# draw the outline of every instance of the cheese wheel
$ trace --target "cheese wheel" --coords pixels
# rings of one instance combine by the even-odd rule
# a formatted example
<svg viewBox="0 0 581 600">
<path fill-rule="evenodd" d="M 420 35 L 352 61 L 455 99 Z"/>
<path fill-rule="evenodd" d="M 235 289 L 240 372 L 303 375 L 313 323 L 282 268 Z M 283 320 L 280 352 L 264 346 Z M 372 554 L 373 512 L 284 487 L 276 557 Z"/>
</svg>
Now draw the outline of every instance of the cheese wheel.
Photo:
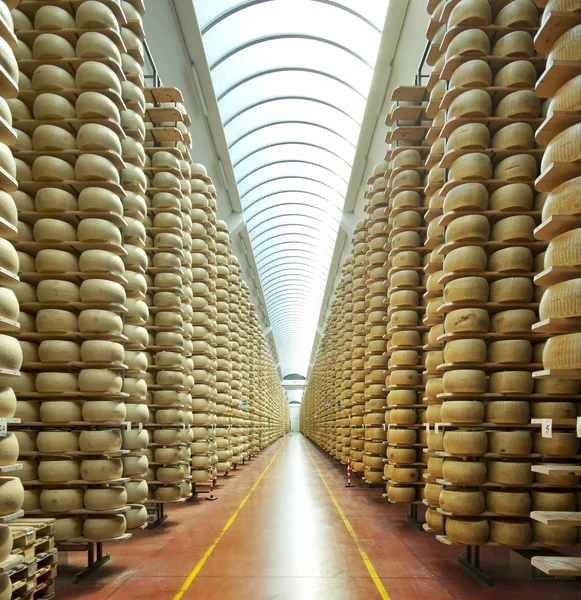
<svg viewBox="0 0 581 600">
<path fill-rule="evenodd" d="M 493 225 L 491 233 L 491 240 L 503 242 L 534 241 L 534 237 L 533 232 L 536 224 L 532 216 L 524 215 L 517 215 L 519 216 L 507 217 L 498 221 Z"/>
<path fill-rule="evenodd" d="M 39 65 L 35 70 L 32 76 L 31 85 L 33 90 L 40 91 L 47 91 L 54 90 L 71 89 L 75 87 L 74 77 L 64 69 L 54 65 L 47 64 L 45 65 Z"/>
<path fill-rule="evenodd" d="M 91 303 L 113 303 L 124 304 L 126 300 L 125 290 L 121 284 L 106 280 L 96 279 L 89 279 L 82 282 L 80 289 L 80 297 L 82 302 Z"/>
<path fill-rule="evenodd" d="M 84 496 L 85 490 L 81 488 L 73 488 L 69 489 L 43 489 L 40 493 L 40 508 L 44 511 L 50 513 L 58 513 L 62 514 L 76 510 L 82 510 L 84 507 Z"/>
<path fill-rule="evenodd" d="M 113 163 L 106 158 L 98 155 L 90 154 L 82 154 L 77 159 L 74 171 L 77 180 L 82 181 L 98 180 L 101 181 L 111 181 L 115 183 L 119 183 L 119 172 Z"/>
<path fill-rule="evenodd" d="M 107 310 L 90 309 L 79 312 L 78 327 L 80 332 L 85 333 L 102 333 L 109 332 L 122 333 L 123 329 L 122 321 L 120 316 Z"/>
<path fill-rule="evenodd" d="M 444 349 L 444 362 L 449 363 L 460 364 L 465 362 L 472 363 L 476 363 L 485 362 L 487 357 L 487 350 L 485 341 L 481 339 L 462 339 L 460 340 L 454 340 L 446 343 Z"/>
<path fill-rule="evenodd" d="M 127 503 L 128 494 L 124 487 L 118 486 L 103 488 L 87 488 L 84 492 L 84 507 L 88 510 L 100 511 L 107 510 L 114 510 L 124 508 Z"/>
<path fill-rule="evenodd" d="M 84 242 L 113 242 L 119 244 L 121 243 L 121 233 L 115 224 L 109 221 L 103 219 L 90 218 L 81 220 L 77 228 L 77 233 L 79 241 Z"/>
<path fill-rule="evenodd" d="M 101 63 L 93 61 L 87 61 L 80 64 L 77 69 L 75 75 L 75 86 L 80 89 L 104 89 L 111 88 L 121 95 L 121 85 L 118 77 L 111 68 Z"/>
<path fill-rule="evenodd" d="M 444 328 L 447 333 L 473 332 L 478 333 L 483 333 L 488 331 L 489 321 L 489 315 L 487 311 L 482 309 L 460 309 L 452 311 L 445 316 L 444 323 Z"/>
<path fill-rule="evenodd" d="M 93 29 L 110 28 L 119 31 L 119 24 L 115 15 L 110 8 L 100 2 L 93 0 L 87 0 L 78 6 L 75 15 L 75 26 L 79 29 Z"/>
<path fill-rule="evenodd" d="M 488 541 L 489 535 L 489 529 L 488 520 L 484 518 L 466 518 L 448 517 L 446 520 L 446 536 L 454 543 L 468 545 L 483 545 Z"/>
<path fill-rule="evenodd" d="M 488 431 L 488 451 L 494 453 L 510 455 L 527 455 L 531 453 L 532 445 L 532 437 L 530 431 L 525 431 L 514 430 L 510 431 Z"/>
<path fill-rule="evenodd" d="M 73 119 L 75 114 L 74 108 L 70 101 L 66 98 L 54 93 L 46 92 L 40 94 L 35 98 L 33 106 L 33 114 L 35 119 L 42 120 L 52 120 Z"/>
<path fill-rule="evenodd" d="M 80 345 L 75 342 L 63 340 L 43 340 L 38 347 L 38 359 L 42 362 L 75 362 L 81 360 Z"/>
<path fill-rule="evenodd" d="M 546 343 L 543 350 L 542 359 L 544 369 L 578 369 L 581 361 L 579 349 L 581 342 L 581 335 L 576 333 L 571 334 L 560 335 L 550 338 Z"/>
<path fill-rule="evenodd" d="M 529 394 L 533 392 L 534 382 L 530 372 L 522 371 L 511 371 L 507 372 L 491 373 L 489 380 L 489 391 L 493 393 L 514 393 Z"/>
<path fill-rule="evenodd" d="M 512 183 L 497 189 L 491 194 L 489 208 L 491 210 L 510 210 L 514 211 L 523 210 L 531 210 L 533 205 L 533 191 L 530 186 L 522 183 Z"/>
<path fill-rule="evenodd" d="M 536 179 L 538 169 L 536 159 L 532 156 L 525 154 L 518 154 L 506 158 L 498 163 L 494 168 L 493 177 L 495 179 L 515 181 L 526 181 Z"/>
<path fill-rule="evenodd" d="M 486 480 L 486 463 L 480 461 L 476 462 L 470 462 L 459 460 L 446 459 L 443 463 L 441 476 L 447 481 L 453 484 L 464 486 L 473 486 L 483 484 Z"/>
<path fill-rule="evenodd" d="M 446 60 L 453 56 L 459 55 L 486 56 L 490 54 L 490 41 L 485 32 L 478 29 L 468 29 L 462 31 L 451 41 L 446 50 Z"/>
<path fill-rule="evenodd" d="M 485 416 L 486 422 L 504 424 L 511 424 L 515 425 L 528 423 L 530 418 L 529 406 L 527 402 L 511 401 L 496 401 L 487 403 L 486 407 Z"/>
<path fill-rule="evenodd" d="M 520 90 L 511 93 L 503 98 L 496 107 L 495 116 L 506 118 L 534 118 L 539 117 L 541 110 L 540 101 L 533 90 Z"/>
<path fill-rule="evenodd" d="M 464 369 L 459 369 L 445 372 L 442 378 L 442 388 L 445 393 L 470 393 L 478 394 L 486 392 L 486 375 L 484 371 Z"/>
<path fill-rule="evenodd" d="M 533 474 L 530 469 L 530 462 L 507 462 L 503 460 L 490 460 L 488 463 L 487 477 L 490 482 L 502 484 L 513 484 L 526 486 L 531 484 L 533 480 Z"/>
<path fill-rule="evenodd" d="M 499 250 L 491 254 L 488 261 L 488 269 L 494 272 L 519 271 L 530 272 L 533 265 L 533 257 L 529 248 L 523 247 L 512 247 Z"/>
<path fill-rule="evenodd" d="M 121 66 L 121 56 L 114 42 L 103 34 L 96 32 L 86 32 L 78 38 L 76 46 L 76 54 L 77 58 L 109 58 Z"/>
<path fill-rule="evenodd" d="M 87 273 L 114 272 L 122 274 L 124 273 L 124 267 L 122 258 L 112 253 L 100 250 L 87 250 L 80 255 L 79 260 L 78 269 L 83 272 Z"/>
<path fill-rule="evenodd" d="M 115 152 L 120 155 L 122 151 L 120 140 L 113 130 L 101 124 L 87 123 L 80 127 L 77 133 L 76 143 L 80 150 L 109 150 Z"/>
<path fill-rule="evenodd" d="M 69 252 L 62 250 L 56 250 L 46 249 L 40 251 L 36 256 L 34 262 L 34 270 L 38 273 L 76 273 L 79 269 L 79 263 L 77 257 Z"/>
<path fill-rule="evenodd" d="M 118 479 L 122 478 L 123 468 L 122 460 L 114 458 L 114 459 L 108 458 L 110 459 L 85 459 L 80 462 L 80 473 L 83 480 L 94 482 L 100 482 Z"/>
<path fill-rule="evenodd" d="M 15 513 L 21 509 L 24 501 L 24 490 L 21 481 L 15 477 L 6 477 L 4 476 L 0 478 L 0 515 L 3 516 Z"/>
<path fill-rule="evenodd" d="M 38 478 L 41 482 L 48 483 L 63 483 L 80 479 L 80 464 L 78 460 L 40 460 L 38 464 Z"/>
<path fill-rule="evenodd" d="M 451 273 L 461 271 L 485 271 L 487 258 L 484 248 L 476 246 L 468 246 L 459 248 L 453 250 L 446 255 L 443 265 L 443 269 L 445 273 Z"/>
<path fill-rule="evenodd" d="M 491 302 L 500 303 L 509 302 L 528 303 L 532 301 L 533 295 L 533 285 L 532 280 L 522 277 L 508 277 L 503 279 L 494 281 L 490 283 L 489 300 Z"/>
<path fill-rule="evenodd" d="M 496 16 L 494 24 L 503 27 L 536 27 L 538 23 L 538 9 L 532 1 L 528 0 L 517 0 L 509 3 L 500 10 Z"/>
<path fill-rule="evenodd" d="M 577 528 L 573 526 L 561 525 L 548 525 L 533 520 L 531 524 L 533 535 L 533 541 L 544 546 L 550 546 L 559 547 L 572 546 L 577 543 Z"/>
<path fill-rule="evenodd" d="M 33 133 L 32 139 L 33 149 L 39 151 L 55 150 L 56 151 L 67 150 L 76 148 L 76 137 L 64 129 L 53 125 L 44 124 L 37 127 Z"/>
<path fill-rule="evenodd" d="M 514 88 L 534 88 L 538 76 L 534 65 L 527 60 L 517 60 L 511 62 L 500 69 L 495 75 L 493 81 L 493 85 L 497 87 Z"/>
<path fill-rule="evenodd" d="M 531 490 L 531 506 L 532 510 L 541 511 L 576 511 L 576 501 L 574 493 L 564 490 Z"/>
<path fill-rule="evenodd" d="M 494 44 L 492 50 L 492 55 L 506 57 L 530 57 L 535 56 L 535 52 L 532 35 L 524 31 L 513 31 L 498 39 Z"/>
<path fill-rule="evenodd" d="M 75 28 L 75 19 L 65 10 L 57 6 L 41 6 L 37 11 L 34 17 L 34 29 L 41 30 L 48 30 L 71 29 Z"/>
<path fill-rule="evenodd" d="M 482 123 L 469 123 L 456 128 L 450 135 L 447 142 L 447 150 L 474 149 L 485 149 L 490 147 L 490 133 L 487 126 Z M 456 189 L 455 187 L 447 196 Z"/>
<path fill-rule="evenodd" d="M 115 515 L 100 516 L 94 515 L 87 516 L 84 521 L 82 531 L 83 536 L 89 539 L 99 541 L 121 537 L 125 533 L 127 525 L 126 520 L 124 515 L 113 514 Z"/>
<path fill-rule="evenodd" d="M 490 233 L 490 225 L 487 217 L 480 215 L 463 216 L 453 220 L 446 228 L 445 233 L 445 239 L 446 243 L 460 241 L 487 241 Z"/>
<path fill-rule="evenodd" d="M 533 149 L 535 146 L 534 131 L 530 124 L 517 122 L 508 125 L 500 129 L 492 138 L 492 147 L 498 149 Z M 536 169 L 536 160 L 535 163 L 535 171 Z"/>
<path fill-rule="evenodd" d="M 52 401 L 48 402 L 42 402 L 40 405 L 39 415 L 33 420 L 45 423 L 64 423 L 69 422 L 82 421 L 81 404 L 76 402 L 64 401 Z"/>
<path fill-rule="evenodd" d="M 448 28 L 458 25 L 468 26 L 469 25 L 490 25 L 492 20 L 492 16 L 490 4 L 487 0 L 461 0 L 452 10 L 447 23 Z"/>
<path fill-rule="evenodd" d="M 472 89 L 461 94 L 452 101 L 448 110 L 448 119 L 474 117 L 486 117 L 492 115 L 492 102 L 491 97 L 486 91 L 479 89 Z"/>
<path fill-rule="evenodd" d="M 488 87 L 492 85 L 492 72 L 489 64 L 482 60 L 476 60 L 469 61 L 458 66 L 452 74 L 449 83 L 449 88 L 464 87 Z"/>
<path fill-rule="evenodd" d="M 485 409 L 482 403 L 474 401 L 450 401 L 448 400 L 441 405 L 440 414 L 440 419 L 436 422 L 467 423 L 473 423 L 475 424 L 483 422 Z M 439 406 L 437 405 L 431 405 L 428 409 L 428 412 L 432 406 Z"/>
<path fill-rule="evenodd" d="M 35 37 L 32 48 L 32 57 L 37 60 L 44 60 L 68 58 L 75 58 L 75 49 L 65 38 L 55 34 L 49 33 L 43 33 Z"/>
<path fill-rule="evenodd" d="M 84 392 L 120 392 L 122 388 L 122 378 L 117 372 L 104 369 L 82 369 L 79 374 L 78 379 L 79 385 L 79 389 Z"/>
<path fill-rule="evenodd" d="M 32 167 L 32 177 L 35 182 L 46 182 L 50 181 L 57 182 L 75 179 L 75 169 L 67 162 L 61 159 L 50 156 L 37 156 Z"/>
<path fill-rule="evenodd" d="M 489 285 L 486 279 L 479 277 L 465 277 L 453 280 L 445 284 L 443 297 L 445 302 L 472 302 L 477 303 L 486 302 L 489 295 Z M 498 282 L 493 282 L 490 286 L 491 288 L 494 283 Z"/>
<path fill-rule="evenodd" d="M 481 491 L 458 490 L 453 490 L 444 488 L 440 494 L 439 498 L 440 506 L 444 511 L 452 513 L 456 515 L 465 516 L 474 516 L 483 513 L 485 509 L 485 504 L 484 495 Z"/>
</svg>

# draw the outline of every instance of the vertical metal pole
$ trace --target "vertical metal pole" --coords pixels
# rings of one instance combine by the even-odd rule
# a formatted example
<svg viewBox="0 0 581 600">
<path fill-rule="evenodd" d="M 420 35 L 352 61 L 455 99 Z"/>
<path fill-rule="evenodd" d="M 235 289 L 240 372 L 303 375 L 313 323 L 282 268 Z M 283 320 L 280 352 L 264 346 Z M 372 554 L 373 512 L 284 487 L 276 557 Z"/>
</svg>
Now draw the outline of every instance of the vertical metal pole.
<svg viewBox="0 0 581 600">
<path fill-rule="evenodd" d="M 355 487 L 355 485 L 351 483 L 351 457 L 348 458 L 347 469 L 347 483 L 344 487 Z"/>
</svg>

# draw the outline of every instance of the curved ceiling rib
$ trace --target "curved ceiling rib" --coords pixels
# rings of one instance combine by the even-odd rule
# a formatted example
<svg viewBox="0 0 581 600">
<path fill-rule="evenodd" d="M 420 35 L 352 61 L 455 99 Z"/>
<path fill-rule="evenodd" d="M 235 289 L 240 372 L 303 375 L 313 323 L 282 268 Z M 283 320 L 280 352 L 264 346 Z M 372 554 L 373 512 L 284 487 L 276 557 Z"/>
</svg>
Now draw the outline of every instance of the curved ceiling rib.
<svg viewBox="0 0 581 600">
<path fill-rule="evenodd" d="M 244 214 L 283 376 L 293 373 L 306 375 L 342 216 L 343 207 L 387 8 L 388 0 L 243 0 L 193 0 L 196 10 Z"/>
</svg>

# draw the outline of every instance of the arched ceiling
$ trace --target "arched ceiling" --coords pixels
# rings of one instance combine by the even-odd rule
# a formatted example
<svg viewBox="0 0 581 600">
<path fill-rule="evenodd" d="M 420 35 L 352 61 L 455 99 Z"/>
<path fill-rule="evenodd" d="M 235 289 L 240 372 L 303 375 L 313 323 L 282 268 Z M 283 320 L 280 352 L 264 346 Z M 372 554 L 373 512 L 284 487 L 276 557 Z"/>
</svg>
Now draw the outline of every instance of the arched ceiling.
<svg viewBox="0 0 581 600">
<path fill-rule="evenodd" d="M 283 376 L 290 373 L 306 374 L 348 185 L 389 0 L 194 0 L 196 13 L 253 250 Z"/>
</svg>

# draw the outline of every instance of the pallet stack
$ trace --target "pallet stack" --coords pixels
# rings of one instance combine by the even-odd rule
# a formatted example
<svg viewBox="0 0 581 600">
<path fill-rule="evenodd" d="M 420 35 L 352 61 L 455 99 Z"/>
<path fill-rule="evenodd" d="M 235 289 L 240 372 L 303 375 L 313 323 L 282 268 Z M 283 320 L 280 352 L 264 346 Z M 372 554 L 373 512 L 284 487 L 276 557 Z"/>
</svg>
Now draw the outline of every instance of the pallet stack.
<svg viewBox="0 0 581 600">
<path fill-rule="evenodd" d="M 26 489 L 25 508 L 28 513 L 56 515 L 56 540 L 86 543 L 128 539 L 126 515 L 131 511 L 126 490 L 124 433 L 129 393 L 124 389 L 125 351 L 134 342 L 123 317 L 128 313 L 124 258 L 127 254 L 122 235 L 131 224 L 124 219 L 122 199 L 126 197 L 120 174 L 126 167 L 122 157 L 122 90 L 126 50 L 119 28 L 127 23 L 121 7 L 98 2 L 69 5 L 62 7 L 23 1 L 12 14 L 19 41 L 17 53 L 23 88 L 10 106 L 18 137 L 15 149 L 19 190 L 15 196 L 21 227 L 15 246 L 19 253 L 21 282 L 16 289 L 21 308 L 19 340 L 24 353 L 25 376 L 20 379 L 17 397 L 23 470 L 20 474 Z"/>
<path fill-rule="evenodd" d="M 56 528 L 54 519 L 46 518 L 23 518 L 15 521 L 8 526 L 12 537 L 12 545 L 9 558 L 2 563 L 2 567 L 12 586 L 12 598 L 50 598 L 55 596 L 55 580 L 57 573 L 57 550 L 54 537 Z"/>
</svg>

